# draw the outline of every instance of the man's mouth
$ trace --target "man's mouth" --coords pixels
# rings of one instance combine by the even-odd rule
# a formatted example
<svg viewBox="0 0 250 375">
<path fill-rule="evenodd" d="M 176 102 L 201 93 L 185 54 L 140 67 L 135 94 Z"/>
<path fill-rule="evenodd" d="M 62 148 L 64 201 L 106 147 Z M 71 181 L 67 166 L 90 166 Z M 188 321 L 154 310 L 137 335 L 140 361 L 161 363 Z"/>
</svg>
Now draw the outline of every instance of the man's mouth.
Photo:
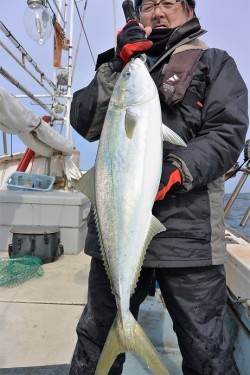
<svg viewBox="0 0 250 375">
<path fill-rule="evenodd" d="M 163 24 L 158 24 L 153 27 L 155 29 L 158 28 L 156 29 L 161 28 L 167 28 L 167 25 Z"/>
</svg>

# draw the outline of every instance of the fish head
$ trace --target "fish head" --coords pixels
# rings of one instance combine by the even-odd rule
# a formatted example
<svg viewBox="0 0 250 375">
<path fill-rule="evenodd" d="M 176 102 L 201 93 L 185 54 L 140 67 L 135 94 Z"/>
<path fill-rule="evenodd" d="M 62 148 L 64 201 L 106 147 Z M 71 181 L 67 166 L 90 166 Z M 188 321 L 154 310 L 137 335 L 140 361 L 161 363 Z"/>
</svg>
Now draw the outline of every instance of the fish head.
<svg viewBox="0 0 250 375">
<path fill-rule="evenodd" d="M 122 109 L 127 108 L 131 106 L 135 106 L 139 104 L 143 104 L 153 99 L 157 95 L 158 95 L 156 87 L 143 60 L 138 57 L 133 59 L 128 63 L 126 65 L 120 75 L 115 85 L 112 97 L 110 103 L 114 107 Z"/>
</svg>

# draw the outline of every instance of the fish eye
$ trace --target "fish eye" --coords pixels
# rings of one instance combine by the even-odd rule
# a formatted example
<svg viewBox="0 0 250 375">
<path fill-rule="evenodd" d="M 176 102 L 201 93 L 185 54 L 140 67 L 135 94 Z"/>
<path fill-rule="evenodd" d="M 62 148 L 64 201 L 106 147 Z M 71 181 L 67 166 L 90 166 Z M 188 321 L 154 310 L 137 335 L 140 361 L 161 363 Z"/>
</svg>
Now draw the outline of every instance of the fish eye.
<svg viewBox="0 0 250 375">
<path fill-rule="evenodd" d="M 126 72 L 125 72 L 124 76 L 126 77 L 130 77 L 131 73 L 128 71 Z"/>
</svg>

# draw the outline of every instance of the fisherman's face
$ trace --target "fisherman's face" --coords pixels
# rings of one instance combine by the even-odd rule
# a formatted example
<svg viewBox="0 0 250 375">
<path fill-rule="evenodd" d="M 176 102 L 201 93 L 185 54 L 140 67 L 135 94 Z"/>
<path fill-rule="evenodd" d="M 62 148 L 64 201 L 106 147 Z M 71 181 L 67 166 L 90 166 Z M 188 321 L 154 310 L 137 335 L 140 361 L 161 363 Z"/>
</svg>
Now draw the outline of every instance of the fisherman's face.
<svg viewBox="0 0 250 375">
<path fill-rule="evenodd" d="M 159 1 L 153 0 L 143 0 L 140 12 L 140 21 L 144 27 L 149 27 L 153 29 L 160 28 L 174 28 L 180 26 L 185 23 L 194 16 L 193 10 L 188 8 L 180 2 L 176 2 L 176 0 L 163 0 Z"/>
</svg>

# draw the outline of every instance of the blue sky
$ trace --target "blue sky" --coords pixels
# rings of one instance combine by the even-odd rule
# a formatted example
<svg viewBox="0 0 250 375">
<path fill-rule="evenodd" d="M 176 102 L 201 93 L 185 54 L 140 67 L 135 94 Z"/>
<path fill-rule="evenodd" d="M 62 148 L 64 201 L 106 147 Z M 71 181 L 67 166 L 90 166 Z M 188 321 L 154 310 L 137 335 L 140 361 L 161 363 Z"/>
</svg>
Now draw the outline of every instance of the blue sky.
<svg viewBox="0 0 250 375">
<path fill-rule="evenodd" d="M 247 41 L 250 33 L 249 15 L 250 11 L 250 0 L 197 0 L 196 12 L 203 28 L 209 31 L 202 38 L 209 47 L 216 47 L 226 50 L 235 60 L 241 74 L 250 89 L 250 76 L 249 72 L 250 62 L 250 47 Z M 114 28 L 119 29 L 124 25 L 124 17 L 122 9 L 122 0 L 116 0 L 116 17 L 114 17 L 113 0 L 88 0 L 84 23 L 85 29 L 94 57 L 114 45 Z M 53 80 L 53 51 L 52 36 L 44 46 L 39 46 L 26 35 L 23 24 L 23 13 L 26 6 L 26 0 L 1 0 L 1 8 L 0 19 L 8 28 L 45 73 Z M 94 65 L 84 36 L 83 34 L 72 87 L 72 93 L 88 84 L 94 75 Z M 73 132 L 74 145 L 81 151 L 81 167 L 88 170 L 94 163 L 97 143 L 89 143 Z M 11 60 L 5 52 L 1 50 L 0 65 L 13 74 L 15 78 L 36 93 L 41 93 L 40 88 L 33 87 L 31 81 L 17 64 Z M 21 93 L 14 86 L 10 84 L 0 75 L 0 84 L 11 93 Z M 23 104 L 32 108 L 33 112 L 39 115 L 44 115 L 36 105 L 28 100 L 23 100 Z M 18 151 L 26 149 L 15 137 L 13 144 L 13 151 Z M 0 40 L 10 48 L 10 43 L 0 30 Z M 77 2 L 81 15 L 86 0 Z M 227 191 L 232 191 L 235 180 L 226 184 Z M 250 192 L 250 177 L 243 191 Z M 74 29 L 78 30 L 79 22 L 76 16 Z M 66 55 L 64 52 L 63 60 L 65 64 Z M 250 129 L 246 138 L 250 139 Z M 242 155 L 239 161 L 243 161 Z M 50 0 L 52 6 L 54 1 Z"/>
</svg>

